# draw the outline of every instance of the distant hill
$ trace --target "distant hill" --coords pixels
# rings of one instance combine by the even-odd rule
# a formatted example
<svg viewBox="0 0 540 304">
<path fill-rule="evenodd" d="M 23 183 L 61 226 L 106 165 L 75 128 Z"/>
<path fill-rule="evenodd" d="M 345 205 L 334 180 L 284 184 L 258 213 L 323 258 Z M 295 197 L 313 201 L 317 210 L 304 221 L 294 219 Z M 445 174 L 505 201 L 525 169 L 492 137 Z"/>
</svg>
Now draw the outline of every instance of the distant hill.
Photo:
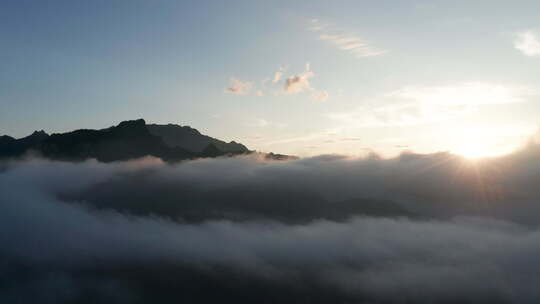
<svg viewBox="0 0 540 304">
<path fill-rule="evenodd" d="M 76 130 L 71 132 L 54 134 L 50 135 L 43 131 L 37 131 L 26 137 L 18 139 L 8 136 L 0 136 L 0 158 L 10 158 L 19 157 L 31 151 L 38 153 L 47 158 L 65 160 L 81 160 L 92 158 L 105 162 L 125 160 L 147 156 L 155 156 L 167 161 L 173 161 L 204 157 L 213 157 L 251 153 L 247 147 L 234 141 L 228 143 L 202 134 L 189 126 L 148 124 L 142 119 L 121 122 L 116 126 L 101 130 L 85 129 Z"/>
</svg>

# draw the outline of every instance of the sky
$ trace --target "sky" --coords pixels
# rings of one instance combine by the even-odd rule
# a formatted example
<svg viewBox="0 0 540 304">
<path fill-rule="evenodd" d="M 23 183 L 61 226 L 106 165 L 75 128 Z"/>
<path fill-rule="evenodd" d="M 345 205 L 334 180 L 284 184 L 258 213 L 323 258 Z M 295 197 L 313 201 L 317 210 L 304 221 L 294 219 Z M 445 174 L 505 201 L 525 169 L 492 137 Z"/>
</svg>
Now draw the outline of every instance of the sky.
<svg viewBox="0 0 540 304">
<path fill-rule="evenodd" d="M 0 133 L 22 138 L 35 130 L 62 132 L 80 128 L 104 128 L 128 119 L 144 118 L 148 123 L 173 123 L 191 126 L 212 137 L 242 142 L 251 149 L 306 156 L 332 153 L 358 155 L 374 152 L 391 157 L 407 150 L 423 153 L 446 151 L 473 157 L 508 153 L 522 145 L 538 130 L 540 119 L 540 26 L 538 1 L 154 1 L 19 1 L 5 0 L 0 3 Z"/>
</svg>

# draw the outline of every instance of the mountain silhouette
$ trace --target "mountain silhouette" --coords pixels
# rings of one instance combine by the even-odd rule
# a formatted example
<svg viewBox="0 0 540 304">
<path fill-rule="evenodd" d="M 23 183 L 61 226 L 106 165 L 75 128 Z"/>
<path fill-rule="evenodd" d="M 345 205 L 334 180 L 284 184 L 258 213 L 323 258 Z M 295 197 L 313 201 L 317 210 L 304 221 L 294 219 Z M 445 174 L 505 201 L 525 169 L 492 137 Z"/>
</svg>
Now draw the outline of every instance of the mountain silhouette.
<svg viewBox="0 0 540 304">
<path fill-rule="evenodd" d="M 228 143 L 202 134 L 197 130 L 188 126 L 183 126 L 172 124 L 162 125 L 154 124 L 150 124 L 146 126 L 150 133 L 159 137 L 164 141 L 166 145 L 173 148 L 177 146 L 192 152 L 202 152 L 210 146 L 211 144 L 220 151 L 234 153 L 245 153 L 250 151 L 245 146 L 234 141 Z"/>
<path fill-rule="evenodd" d="M 5 135 L 0 137 L 0 157 L 9 157 L 18 156 L 24 154 L 28 150 L 40 144 L 44 140 L 50 136 L 42 130 L 40 131 L 35 131 L 30 135 L 26 137 L 18 139 Z"/>
<path fill-rule="evenodd" d="M 241 144 L 233 141 L 229 143 L 207 136 L 188 126 L 147 124 L 142 118 L 136 120 L 124 121 L 116 126 L 100 130 L 86 129 L 81 129 L 65 133 L 58 133 L 50 135 L 43 131 L 37 131 L 26 137 L 18 139 L 8 136 L 0 136 L 0 158 L 7 158 L 20 157 L 30 152 L 36 153 L 51 159 L 76 161 L 93 158 L 103 162 L 107 162 L 137 158 L 147 156 L 155 156 L 167 161 L 176 161 L 204 157 L 214 157 L 252 153 L 248 148 Z"/>
</svg>

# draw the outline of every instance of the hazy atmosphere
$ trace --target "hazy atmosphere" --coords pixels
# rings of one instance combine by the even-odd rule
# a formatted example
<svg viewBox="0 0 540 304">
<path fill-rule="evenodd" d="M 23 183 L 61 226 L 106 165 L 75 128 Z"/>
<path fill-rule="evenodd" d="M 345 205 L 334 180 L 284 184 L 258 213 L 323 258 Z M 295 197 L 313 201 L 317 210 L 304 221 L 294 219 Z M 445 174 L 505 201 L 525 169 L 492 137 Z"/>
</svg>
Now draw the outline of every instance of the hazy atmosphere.
<svg viewBox="0 0 540 304">
<path fill-rule="evenodd" d="M 538 1 L 149 1 L 13 1 L 0 1 L 0 303 L 354 303 L 377 304 L 417 303 L 537 303 L 540 296 L 540 187 L 540 26 Z"/>
</svg>

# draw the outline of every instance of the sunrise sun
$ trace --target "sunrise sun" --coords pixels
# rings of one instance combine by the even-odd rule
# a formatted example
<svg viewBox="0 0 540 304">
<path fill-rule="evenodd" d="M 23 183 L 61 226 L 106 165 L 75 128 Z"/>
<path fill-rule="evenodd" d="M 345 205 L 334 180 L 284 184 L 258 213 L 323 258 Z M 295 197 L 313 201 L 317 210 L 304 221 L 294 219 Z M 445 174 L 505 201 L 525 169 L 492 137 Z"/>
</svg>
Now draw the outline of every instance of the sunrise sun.
<svg viewBox="0 0 540 304">
<path fill-rule="evenodd" d="M 493 151 L 489 149 L 490 147 L 480 144 L 473 144 L 469 143 L 467 144 L 463 144 L 465 145 L 459 147 L 453 151 L 455 153 L 464 156 L 464 157 L 473 159 L 476 158 L 480 158 L 489 156 L 493 156 L 495 155 Z"/>
</svg>

